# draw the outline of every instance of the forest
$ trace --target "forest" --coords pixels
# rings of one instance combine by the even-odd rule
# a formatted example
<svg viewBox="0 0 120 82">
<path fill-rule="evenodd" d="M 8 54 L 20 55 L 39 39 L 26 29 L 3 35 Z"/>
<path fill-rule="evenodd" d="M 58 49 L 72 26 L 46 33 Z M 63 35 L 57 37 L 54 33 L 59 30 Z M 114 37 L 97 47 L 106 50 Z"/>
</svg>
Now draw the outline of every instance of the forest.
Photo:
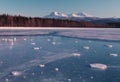
<svg viewBox="0 0 120 82">
<path fill-rule="evenodd" d="M 0 15 L 0 27 L 83 27 L 90 28 L 88 27 L 93 27 L 97 28 L 95 27 L 102 28 L 110 28 L 114 27 L 115 28 L 120 26 L 120 23 L 115 23 L 101 24 L 97 24 L 89 22 L 81 22 L 69 20 L 59 19 L 51 19 L 36 17 L 27 17 L 18 15 L 17 17 L 17 15 L 13 16 L 11 15 L 4 14 Z"/>
</svg>

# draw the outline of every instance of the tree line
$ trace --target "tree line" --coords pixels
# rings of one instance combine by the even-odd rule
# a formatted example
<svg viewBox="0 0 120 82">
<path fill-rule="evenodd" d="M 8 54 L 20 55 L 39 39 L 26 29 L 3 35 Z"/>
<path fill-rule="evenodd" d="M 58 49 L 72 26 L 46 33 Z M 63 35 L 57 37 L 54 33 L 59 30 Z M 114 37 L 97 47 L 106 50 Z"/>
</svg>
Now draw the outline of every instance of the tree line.
<svg viewBox="0 0 120 82">
<path fill-rule="evenodd" d="M 108 27 L 111 25 L 109 24 L 97 24 L 89 22 L 81 22 L 69 20 L 59 19 L 49 19 L 45 18 L 33 17 L 28 17 L 17 15 L 19 16 L 15 16 L 3 14 L 4 15 L 0 15 L 0 27 Z"/>
</svg>

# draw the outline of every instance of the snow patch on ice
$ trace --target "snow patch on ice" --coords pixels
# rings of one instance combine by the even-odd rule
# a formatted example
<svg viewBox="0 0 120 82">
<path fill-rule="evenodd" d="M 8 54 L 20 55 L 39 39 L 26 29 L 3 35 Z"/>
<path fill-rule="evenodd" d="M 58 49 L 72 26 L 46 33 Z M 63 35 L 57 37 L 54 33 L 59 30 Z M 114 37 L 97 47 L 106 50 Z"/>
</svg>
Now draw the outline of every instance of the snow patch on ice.
<svg viewBox="0 0 120 82">
<path fill-rule="evenodd" d="M 107 48 L 112 48 L 114 46 L 110 44 L 105 46 L 109 47 Z"/>
<path fill-rule="evenodd" d="M 55 68 L 55 71 L 59 71 L 59 68 Z"/>
<path fill-rule="evenodd" d="M 34 47 L 34 50 L 39 50 L 41 48 L 37 47 Z"/>
<path fill-rule="evenodd" d="M 14 71 L 10 73 L 14 76 L 20 76 L 22 73 L 18 71 Z"/>
<path fill-rule="evenodd" d="M 38 65 L 42 68 L 44 68 L 46 66 L 43 64 Z"/>
<path fill-rule="evenodd" d="M 112 56 L 117 57 L 118 55 L 119 54 L 111 53 L 110 52 L 110 56 Z"/>
<path fill-rule="evenodd" d="M 107 69 L 107 65 L 98 63 L 94 63 L 89 65 L 91 66 L 89 67 L 102 70 L 106 70 Z"/>
<path fill-rule="evenodd" d="M 78 57 L 82 55 L 78 53 L 77 53 L 73 53 L 72 55 L 76 57 Z"/>
<path fill-rule="evenodd" d="M 88 46 L 83 46 L 84 49 L 89 50 L 91 48 Z"/>
</svg>

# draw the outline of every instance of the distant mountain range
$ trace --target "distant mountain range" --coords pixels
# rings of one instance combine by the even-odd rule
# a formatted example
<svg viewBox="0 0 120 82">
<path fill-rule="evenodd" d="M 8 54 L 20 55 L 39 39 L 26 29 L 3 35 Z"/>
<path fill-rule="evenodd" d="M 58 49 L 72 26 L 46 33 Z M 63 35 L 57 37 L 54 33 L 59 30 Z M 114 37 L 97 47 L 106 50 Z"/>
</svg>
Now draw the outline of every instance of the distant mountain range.
<svg viewBox="0 0 120 82">
<path fill-rule="evenodd" d="M 80 21 L 84 22 L 82 21 L 87 22 L 89 22 L 102 24 L 111 23 L 111 22 L 114 23 L 120 22 L 120 18 L 113 17 L 109 18 L 105 18 L 97 17 L 91 15 L 84 12 L 78 13 L 66 14 L 59 12 L 54 12 L 50 13 L 50 14 L 43 17 L 44 18 L 57 19 L 65 19 L 77 21 L 82 22 Z"/>
</svg>

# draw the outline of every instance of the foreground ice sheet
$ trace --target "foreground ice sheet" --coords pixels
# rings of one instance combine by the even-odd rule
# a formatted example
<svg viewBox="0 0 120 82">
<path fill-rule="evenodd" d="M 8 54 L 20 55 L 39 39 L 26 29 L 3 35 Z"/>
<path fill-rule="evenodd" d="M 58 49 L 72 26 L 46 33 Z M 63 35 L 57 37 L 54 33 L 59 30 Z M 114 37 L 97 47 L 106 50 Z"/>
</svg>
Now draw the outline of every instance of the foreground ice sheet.
<svg viewBox="0 0 120 82">
<path fill-rule="evenodd" d="M 90 67 L 93 68 L 102 70 L 106 70 L 107 69 L 107 65 L 98 63 L 93 63 L 95 64 L 90 64 Z"/>
</svg>

